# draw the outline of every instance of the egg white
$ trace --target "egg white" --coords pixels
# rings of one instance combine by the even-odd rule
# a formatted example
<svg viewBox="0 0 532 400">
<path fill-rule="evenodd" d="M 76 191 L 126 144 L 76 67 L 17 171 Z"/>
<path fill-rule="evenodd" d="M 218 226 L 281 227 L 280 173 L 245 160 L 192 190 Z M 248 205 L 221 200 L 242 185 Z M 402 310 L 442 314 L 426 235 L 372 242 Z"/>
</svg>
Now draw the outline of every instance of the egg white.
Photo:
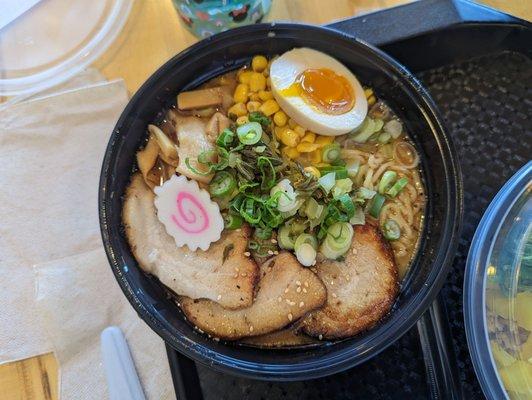
<svg viewBox="0 0 532 400">
<path fill-rule="evenodd" d="M 332 57 L 319 51 L 308 48 L 297 48 L 284 53 L 273 61 L 270 68 L 271 90 L 277 102 L 285 113 L 300 125 L 309 130 L 321 135 L 334 136 L 345 134 L 357 128 L 363 121 L 366 116 L 368 107 L 362 86 L 353 74 L 342 64 Z M 352 86 L 355 99 L 354 108 L 343 114 L 337 115 L 325 114 L 299 96 L 282 96 L 281 91 L 293 84 L 300 73 L 308 69 L 319 69 L 326 68 L 345 77 Z"/>
</svg>

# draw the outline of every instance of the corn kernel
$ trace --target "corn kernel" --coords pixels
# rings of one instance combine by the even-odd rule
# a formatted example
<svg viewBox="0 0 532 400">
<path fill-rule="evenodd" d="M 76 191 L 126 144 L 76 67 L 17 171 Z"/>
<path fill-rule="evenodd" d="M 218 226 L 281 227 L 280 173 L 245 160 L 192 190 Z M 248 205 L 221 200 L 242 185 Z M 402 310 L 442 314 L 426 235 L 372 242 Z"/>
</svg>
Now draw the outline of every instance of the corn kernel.
<svg viewBox="0 0 532 400">
<path fill-rule="evenodd" d="M 250 77 L 249 82 L 250 90 L 253 92 L 258 92 L 266 89 L 266 78 L 260 73 L 256 72 L 252 72 L 252 74 Z"/>
<path fill-rule="evenodd" d="M 249 84 L 251 76 L 252 76 L 253 72 L 248 70 L 242 70 L 242 72 L 239 72 L 238 77 L 239 84 L 240 83 L 242 83 Z"/>
<path fill-rule="evenodd" d="M 260 98 L 258 94 L 259 93 L 250 93 L 249 96 L 249 100 L 251 101 L 260 102 Z"/>
<path fill-rule="evenodd" d="M 376 100 L 375 96 L 373 95 L 371 95 L 368 99 L 368 105 L 371 106 L 374 104 L 375 104 Z"/>
<path fill-rule="evenodd" d="M 232 116 L 238 117 L 243 116 L 247 114 L 247 110 L 245 105 L 242 103 L 236 103 L 228 109 L 228 114 L 229 116 L 234 115 Z"/>
<path fill-rule="evenodd" d="M 322 151 L 319 149 L 317 149 L 310 153 L 309 152 L 310 158 L 310 162 L 314 165 L 318 165 L 322 160 Z"/>
<path fill-rule="evenodd" d="M 304 171 L 312 175 L 317 178 L 319 178 L 321 177 L 321 173 L 320 172 L 317 168 L 312 166 L 309 166 L 304 168 Z"/>
<path fill-rule="evenodd" d="M 247 102 L 248 98 L 249 90 L 249 86 L 246 84 L 238 84 L 235 89 L 233 97 L 235 103 L 243 103 Z"/>
<path fill-rule="evenodd" d="M 300 153 L 293 147 L 285 147 L 282 149 L 282 153 L 287 157 L 291 159 L 295 159 L 299 157 L 300 155 Z"/>
<path fill-rule="evenodd" d="M 315 143 L 321 146 L 324 146 L 333 142 L 334 141 L 334 137 L 332 136 L 327 136 L 317 135 L 317 136 L 314 143 Z"/>
<path fill-rule="evenodd" d="M 252 66 L 253 71 L 260 72 L 261 72 L 268 66 L 268 62 L 267 58 L 261 55 L 257 55 L 252 58 L 251 66 Z"/>
<path fill-rule="evenodd" d="M 280 108 L 276 101 L 273 99 L 271 99 L 266 101 L 261 105 L 259 109 L 264 115 L 269 116 L 277 112 Z"/>
<path fill-rule="evenodd" d="M 261 105 L 261 103 L 257 101 L 249 101 L 246 105 L 247 110 L 250 112 L 258 111 Z"/>
<path fill-rule="evenodd" d="M 280 127 L 285 126 L 287 122 L 287 115 L 282 111 L 277 111 L 274 115 L 273 120 L 275 124 L 276 125 Z"/>
<path fill-rule="evenodd" d="M 293 130 L 289 129 L 282 129 L 280 133 L 280 138 L 281 142 L 287 146 L 292 147 L 296 147 L 298 144 L 300 140 L 299 136 Z"/>
<path fill-rule="evenodd" d="M 297 126 L 299 125 L 294 121 L 294 120 L 290 118 L 288 121 L 289 126 L 292 130 L 293 129 Z"/>
<path fill-rule="evenodd" d="M 303 142 L 301 143 L 299 143 L 296 148 L 300 153 L 309 153 L 314 151 L 318 149 L 319 147 L 320 146 L 313 143 Z"/>
<path fill-rule="evenodd" d="M 284 134 L 283 132 L 288 129 L 290 128 L 286 126 L 284 127 L 275 127 L 274 129 L 275 135 L 277 139 L 281 140 L 282 135 Z"/>
<path fill-rule="evenodd" d="M 316 134 L 312 132 L 307 132 L 303 138 L 302 137 L 301 142 L 305 142 L 314 143 L 316 138 Z"/>
<path fill-rule="evenodd" d="M 373 95 L 373 90 L 371 88 L 367 88 L 363 90 L 365 91 L 364 92 L 366 99 L 370 99 L 368 98 Z"/>
<path fill-rule="evenodd" d="M 238 126 L 243 125 L 249 122 L 248 116 L 246 115 L 242 116 L 241 116 L 236 119 L 236 123 Z"/>
<path fill-rule="evenodd" d="M 263 72 L 262 70 L 262 74 L 267 78 L 269 78 L 269 68 L 266 68 Z M 268 80 L 267 82 L 267 87 L 270 87 L 269 83 L 268 85 Z"/>
<path fill-rule="evenodd" d="M 262 90 L 258 92 L 260 99 L 264 101 L 271 99 L 273 99 L 273 95 L 271 91 Z"/>
<path fill-rule="evenodd" d="M 305 128 L 302 127 L 298 125 L 297 125 L 292 129 L 298 134 L 300 138 L 302 138 L 304 137 L 306 133 Z"/>
</svg>

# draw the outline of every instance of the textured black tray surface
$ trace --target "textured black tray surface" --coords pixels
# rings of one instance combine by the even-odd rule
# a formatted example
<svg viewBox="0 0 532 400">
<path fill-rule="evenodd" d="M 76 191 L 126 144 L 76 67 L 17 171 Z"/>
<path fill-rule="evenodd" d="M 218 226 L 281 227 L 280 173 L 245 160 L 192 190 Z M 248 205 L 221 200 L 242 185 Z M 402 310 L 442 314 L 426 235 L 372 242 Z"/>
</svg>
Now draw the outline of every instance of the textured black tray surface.
<svg viewBox="0 0 532 400">
<path fill-rule="evenodd" d="M 464 184 L 464 213 L 463 228 L 455 260 L 442 291 L 448 316 L 453 345 L 458 361 L 460 382 L 466 399 L 483 398 L 482 393 L 471 363 L 465 335 L 463 313 L 463 281 L 465 265 L 472 237 L 485 210 L 495 195 L 506 181 L 532 157 L 532 61 L 520 53 L 503 52 L 423 72 L 418 75 L 434 99 L 443 115 L 458 153 Z"/>
<path fill-rule="evenodd" d="M 471 363 L 465 335 L 462 309 L 464 269 L 471 239 L 486 207 L 500 188 L 532 156 L 532 61 L 520 53 L 504 52 L 420 72 L 418 76 L 430 93 L 442 112 L 458 153 L 464 182 L 465 208 L 463 230 L 454 264 L 442 292 L 449 318 L 453 345 L 458 361 L 460 382 L 466 399 L 483 397 Z M 198 369 L 204 396 L 206 400 L 237 399 L 395 399 L 399 398 L 424 399 L 429 396 L 424 364 L 417 329 L 413 328 L 402 338 L 374 359 L 358 367 L 330 377 L 303 382 L 271 383 L 231 377 L 201 366 Z"/>
</svg>

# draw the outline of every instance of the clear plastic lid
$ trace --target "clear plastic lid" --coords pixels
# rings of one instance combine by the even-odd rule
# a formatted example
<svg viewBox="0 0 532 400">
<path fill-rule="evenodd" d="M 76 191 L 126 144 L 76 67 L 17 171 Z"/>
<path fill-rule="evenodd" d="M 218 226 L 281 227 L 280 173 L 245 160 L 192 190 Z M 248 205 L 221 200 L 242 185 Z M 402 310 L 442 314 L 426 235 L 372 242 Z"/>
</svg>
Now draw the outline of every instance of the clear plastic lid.
<svg viewBox="0 0 532 400">
<path fill-rule="evenodd" d="M 126 22 L 133 0 L 103 0 L 97 1 L 75 0 L 19 0 L 25 7 L 17 3 L 17 9 L 11 5 L 2 11 L 3 17 L 0 21 L 4 26 L 0 26 L 0 96 L 11 96 L 38 92 L 64 81 L 76 74 L 102 54 L 114 40 Z"/>
<path fill-rule="evenodd" d="M 474 366 L 485 395 L 491 399 L 532 399 L 532 160 L 520 170 L 508 181 L 493 200 L 481 221 L 473 239 L 467 263 L 464 292 L 465 296 L 464 308 L 467 338 Z"/>
</svg>

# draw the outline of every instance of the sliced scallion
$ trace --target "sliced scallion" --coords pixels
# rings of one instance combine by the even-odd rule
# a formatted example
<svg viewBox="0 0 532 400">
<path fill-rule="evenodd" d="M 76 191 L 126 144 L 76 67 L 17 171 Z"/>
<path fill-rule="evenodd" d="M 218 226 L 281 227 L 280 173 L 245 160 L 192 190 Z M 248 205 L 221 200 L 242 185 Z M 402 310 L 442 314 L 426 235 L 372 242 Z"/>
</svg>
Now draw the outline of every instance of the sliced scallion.
<svg viewBox="0 0 532 400">
<path fill-rule="evenodd" d="M 330 172 L 325 174 L 322 173 L 322 176 L 318 179 L 318 183 L 321 188 L 328 194 L 335 184 L 335 181 L 336 177 L 335 172 Z"/>
<path fill-rule="evenodd" d="M 283 249 L 291 250 L 294 249 L 295 241 L 289 225 L 283 225 L 278 231 L 277 239 L 278 241 L 279 246 Z"/>
<path fill-rule="evenodd" d="M 232 174 L 226 171 L 218 171 L 215 175 L 209 184 L 209 192 L 212 196 L 217 197 L 221 197 L 229 194 L 233 192 L 236 187 L 236 179 L 232 175 Z"/>
<path fill-rule="evenodd" d="M 314 247 L 308 243 L 304 243 L 295 250 L 295 254 L 298 261 L 304 266 L 309 267 L 315 264 L 316 257 L 317 253 Z"/>
<path fill-rule="evenodd" d="M 312 235 L 307 233 L 303 233 L 299 235 L 295 241 L 294 246 L 294 248 L 297 252 L 297 250 L 301 245 L 306 243 L 311 245 L 313 248 L 317 248 L 318 243 L 316 238 Z"/>
<path fill-rule="evenodd" d="M 241 227 L 243 223 L 243 218 L 239 215 L 228 213 L 224 220 L 225 226 L 226 229 L 230 229 L 232 230 L 237 229 Z"/>
<path fill-rule="evenodd" d="M 233 142 L 235 136 L 234 132 L 227 128 L 226 127 L 219 135 L 216 141 L 216 143 L 218 146 L 226 148 L 228 146 Z"/>
<path fill-rule="evenodd" d="M 247 145 L 251 145 L 255 144 L 261 140 L 262 134 L 262 127 L 260 123 L 256 122 L 249 122 L 243 125 L 242 125 L 237 128 L 237 134 L 239 139 L 242 144 Z"/>
<path fill-rule="evenodd" d="M 386 191 L 386 194 L 390 196 L 391 197 L 396 197 L 404 188 L 408 183 L 408 178 L 404 177 L 403 177 L 398 180 L 397 180 L 393 186 Z"/>
<path fill-rule="evenodd" d="M 369 213 L 372 217 L 377 218 L 379 217 L 380 213 L 385 201 L 385 197 L 377 192 L 374 197 L 372 201 L 371 207 Z"/>
<path fill-rule="evenodd" d="M 384 195 L 387 190 L 391 187 L 397 176 L 397 173 L 394 171 L 388 171 L 384 172 L 380 180 L 378 187 L 378 192 L 383 195 Z"/>
<path fill-rule="evenodd" d="M 383 225 L 382 228 L 383 234 L 386 239 L 391 241 L 399 239 L 401 232 L 399 225 L 395 220 L 391 219 L 387 219 Z"/>
<path fill-rule="evenodd" d="M 323 147 L 322 152 L 322 158 L 323 162 L 328 163 L 332 163 L 339 159 L 340 157 L 340 148 L 339 144 L 335 143 L 330 143 Z"/>
</svg>

